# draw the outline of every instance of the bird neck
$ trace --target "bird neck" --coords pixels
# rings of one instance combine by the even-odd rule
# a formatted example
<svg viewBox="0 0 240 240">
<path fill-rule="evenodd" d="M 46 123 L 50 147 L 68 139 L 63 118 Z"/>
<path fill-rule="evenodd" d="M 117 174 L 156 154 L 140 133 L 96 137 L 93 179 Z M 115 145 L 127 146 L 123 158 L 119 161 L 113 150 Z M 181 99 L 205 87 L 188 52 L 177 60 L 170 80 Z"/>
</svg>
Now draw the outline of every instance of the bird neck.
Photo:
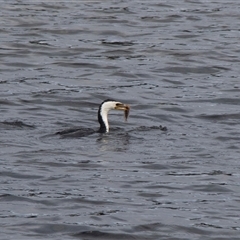
<svg viewBox="0 0 240 240">
<path fill-rule="evenodd" d="M 100 125 L 99 131 L 100 133 L 104 133 L 109 132 L 108 114 L 108 111 L 110 110 L 105 110 L 101 108 L 99 108 L 98 115 L 98 121 Z"/>
</svg>

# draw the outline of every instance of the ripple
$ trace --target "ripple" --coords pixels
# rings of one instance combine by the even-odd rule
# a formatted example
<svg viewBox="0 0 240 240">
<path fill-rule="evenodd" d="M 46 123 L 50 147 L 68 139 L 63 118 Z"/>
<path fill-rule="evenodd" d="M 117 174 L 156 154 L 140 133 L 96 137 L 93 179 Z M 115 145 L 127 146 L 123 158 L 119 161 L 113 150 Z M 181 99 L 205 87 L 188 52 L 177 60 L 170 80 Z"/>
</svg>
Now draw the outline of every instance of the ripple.
<svg viewBox="0 0 240 240">
<path fill-rule="evenodd" d="M 6 121 L 0 122 L 0 128 L 8 130 L 13 129 L 33 129 L 36 127 L 33 125 L 31 125 L 18 120 L 14 121 Z"/>
</svg>

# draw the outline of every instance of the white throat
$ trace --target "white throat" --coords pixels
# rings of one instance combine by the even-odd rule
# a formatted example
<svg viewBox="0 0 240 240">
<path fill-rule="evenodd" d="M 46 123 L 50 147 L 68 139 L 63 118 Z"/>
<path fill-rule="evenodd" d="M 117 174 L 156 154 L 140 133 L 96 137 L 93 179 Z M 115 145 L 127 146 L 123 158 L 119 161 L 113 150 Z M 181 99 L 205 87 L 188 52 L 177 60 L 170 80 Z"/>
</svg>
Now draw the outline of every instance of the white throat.
<svg viewBox="0 0 240 240">
<path fill-rule="evenodd" d="M 110 102 L 105 102 L 102 107 L 101 112 L 102 119 L 106 127 L 106 132 L 109 132 L 108 114 L 109 111 L 113 109 L 114 109 L 116 102 L 114 102 L 108 101 Z"/>
<path fill-rule="evenodd" d="M 101 113 L 102 117 L 102 119 L 106 127 L 106 132 L 109 132 L 109 128 L 108 117 L 108 113 L 110 109 L 102 109 Z"/>
</svg>

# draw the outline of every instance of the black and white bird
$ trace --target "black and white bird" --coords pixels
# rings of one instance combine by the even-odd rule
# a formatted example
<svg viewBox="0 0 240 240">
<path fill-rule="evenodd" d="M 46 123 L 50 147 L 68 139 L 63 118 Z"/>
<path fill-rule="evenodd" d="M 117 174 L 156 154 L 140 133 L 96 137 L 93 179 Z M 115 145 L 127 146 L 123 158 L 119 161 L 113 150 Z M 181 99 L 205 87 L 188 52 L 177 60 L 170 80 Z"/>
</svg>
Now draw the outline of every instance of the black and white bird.
<svg viewBox="0 0 240 240">
<path fill-rule="evenodd" d="M 107 99 L 100 104 L 98 111 L 98 121 L 100 125 L 100 127 L 97 131 L 93 129 L 89 128 L 81 128 L 69 129 L 58 132 L 56 134 L 60 135 L 63 137 L 82 137 L 87 136 L 94 133 L 108 133 L 109 129 L 108 114 L 110 110 L 120 110 L 124 111 L 125 120 L 127 120 L 129 113 L 130 108 L 129 105 L 113 100 L 109 99 Z"/>
</svg>

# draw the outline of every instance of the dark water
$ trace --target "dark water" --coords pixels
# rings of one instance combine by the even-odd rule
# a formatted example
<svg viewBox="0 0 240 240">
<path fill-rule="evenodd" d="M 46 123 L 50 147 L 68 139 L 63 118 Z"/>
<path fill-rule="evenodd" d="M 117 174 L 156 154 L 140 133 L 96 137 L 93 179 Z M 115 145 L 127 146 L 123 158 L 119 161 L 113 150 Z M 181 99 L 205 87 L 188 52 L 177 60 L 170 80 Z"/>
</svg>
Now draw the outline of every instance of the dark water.
<svg viewBox="0 0 240 240">
<path fill-rule="evenodd" d="M 240 38 L 239 17 L 240 5 L 238 1 L 69 1 L 21 1 L 14 0 L 1 2 L 0 29 L 1 42 L 0 109 L 0 179 L 1 183 L 0 200 L 0 239 L 148 239 L 181 240 L 185 239 L 212 240 L 240 239 L 240 97 L 239 69 L 240 59 Z M 51 134 L 57 131 L 76 126 L 99 128 L 96 114 L 99 103 L 106 98 L 113 98 L 131 105 L 130 119 L 126 124 L 122 113 L 114 112 L 110 114 L 110 133 L 103 135 L 95 134 L 81 139 L 62 139 Z M 167 126 L 168 132 L 160 131 L 158 125 Z"/>
</svg>

